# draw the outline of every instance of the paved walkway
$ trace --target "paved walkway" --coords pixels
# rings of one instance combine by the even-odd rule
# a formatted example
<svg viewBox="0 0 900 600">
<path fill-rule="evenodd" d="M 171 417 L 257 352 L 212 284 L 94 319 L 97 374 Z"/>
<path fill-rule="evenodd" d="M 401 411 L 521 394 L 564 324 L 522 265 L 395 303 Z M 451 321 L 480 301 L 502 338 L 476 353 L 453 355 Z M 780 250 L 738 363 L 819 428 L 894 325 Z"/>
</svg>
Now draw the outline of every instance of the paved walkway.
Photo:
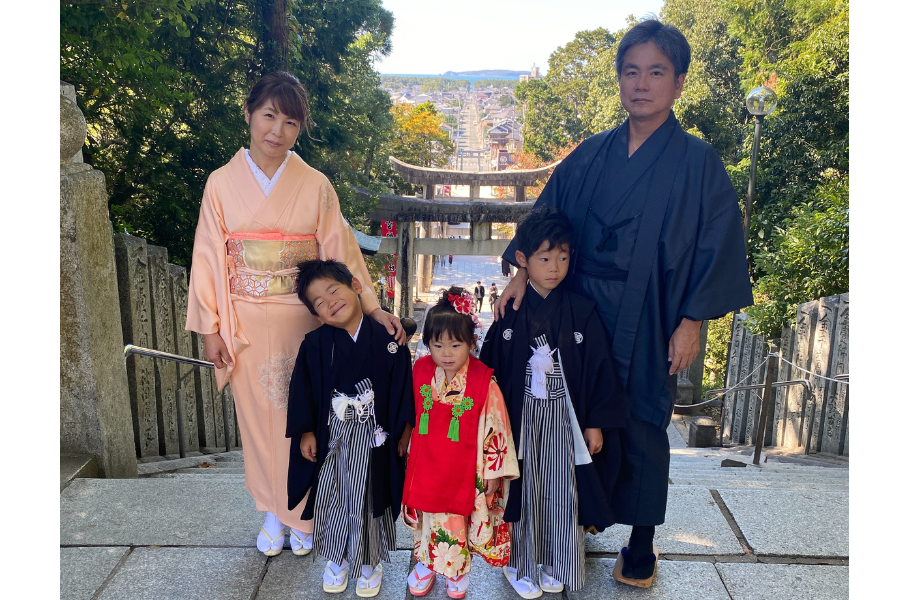
<svg viewBox="0 0 900 600">
<path fill-rule="evenodd" d="M 617 551 L 627 540 L 629 529 L 620 525 L 586 537 L 587 583 L 583 590 L 545 595 L 549 598 L 764 600 L 779 598 L 824 600 L 849 598 L 849 467 L 766 453 L 761 467 L 751 466 L 752 448 L 687 448 L 683 423 L 670 425 L 671 467 L 666 523 L 657 528 L 655 542 L 662 552 L 657 577 L 651 589 L 643 590 L 619 584 L 610 578 Z M 328 599 L 356 597 L 352 588 L 340 596 L 322 592 L 323 559 L 294 556 L 288 549 L 269 559 L 255 549 L 255 539 L 263 519 L 245 488 L 243 457 L 239 451 L 138 465 L 141 478 L 128 480 L 74 479 L 60 494 L 60 593 L 64 599 L 200 599 L 221 600 Z M 471 289 L 475 281 L 504 283 L 495 258 L 458 257 L 452 267 L 436 267 L 435 290 L 453 282 Z M 404 581 L 412 563 L 412 539 L 407 530 L 398 524 L 398 549 L 391 554 L 379 599 L 413 599 Z M 473 600 L 518 600 L 499 570 L 475 558 L 468 597 Z M 446 598 L 441 578 L 426 598 Z M 744 467 L 722 467 L 725 457 L 740 462 Z M 488 309 L 481 314 L 488 326 Z"/>
</svg>

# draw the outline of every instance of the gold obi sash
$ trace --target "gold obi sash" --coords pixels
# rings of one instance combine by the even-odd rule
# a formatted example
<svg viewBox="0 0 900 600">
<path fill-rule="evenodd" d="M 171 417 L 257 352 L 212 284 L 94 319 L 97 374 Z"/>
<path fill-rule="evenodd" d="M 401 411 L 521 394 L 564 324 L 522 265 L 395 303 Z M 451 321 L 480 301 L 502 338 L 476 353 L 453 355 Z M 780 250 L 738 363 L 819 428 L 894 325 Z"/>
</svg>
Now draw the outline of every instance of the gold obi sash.
<svg viewBox="0 0 900 600">
<path fill-rule="evenodd" d="M 226 262 L 228 270 L 231 294 L 242 296 L 262 297 L 286 294 L 296 294 L 298 290 L 297 281 L 298 263 L 318 258 L 318 246 L 315 235 L 286 236 L 278 233 L 236 233 L 229 236 L 226 242 Z"/>
</svg>

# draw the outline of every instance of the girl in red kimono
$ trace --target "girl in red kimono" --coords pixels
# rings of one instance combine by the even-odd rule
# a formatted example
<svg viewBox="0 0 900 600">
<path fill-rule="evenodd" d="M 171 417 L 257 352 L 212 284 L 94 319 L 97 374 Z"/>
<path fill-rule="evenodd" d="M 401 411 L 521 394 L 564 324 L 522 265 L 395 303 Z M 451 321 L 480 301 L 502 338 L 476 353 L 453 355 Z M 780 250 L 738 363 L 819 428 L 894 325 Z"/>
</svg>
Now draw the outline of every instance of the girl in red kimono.
<svg viewBox="0 0 900 600">
<path fill-rule="evenodd" d="M 414 531 L 414 553 L 418 561 L 408 578 L 410 592 L 417 597 L 428 594 L 438 573 L 446 578 L 448 595 L 452 598 L 465 598 L 473 551 L 493 566 L 502 567 L 509 561 L 510 543 L 508 525 L 502 521 L 509 480 L 519 477 L 518 465 L 510 431 L 510 423 L 502 395 L 490 369 L 469 353 L 475 348 L 477 320 L 473 296 L 461 288 L 452 286 L 426 315 L 422 338 L 432 354 L 419 358 L 413 368 L 416 420 L 411 440 L 401 511 L 404 524 Z"/>
<path fill-rule="evenodd" d="M 281 552 L 285 542 L 285 526 L 290 527 L 290 547 L 297 556 L 310 553 L 312 521 L 301 519 L 304 503 L 288 511 L 287 479 L 291 440 L 285 437 L 288 387 L 300 344 L 307 333 L 322 325 L 297 297 L 297 265 L 305 260 L 331 258 L 345 263 L 364 288 L 360 296 L 364 312 L 382 325 L 403 344 L 406 340 L 398 319 L 380 309 L 364 260 L 347 221 L 342 217 L 338 198 L 326 176 L 309 166 L 292 149 L 310 119 L 306 91 L 296 78 L 285 72 L 272 72 L 260 78 L 243 105 L 250 136 L 249 148 L 240 148 L 230 162 L 210 175 L 203 195 L 193 249 L 186 329 L 202 334 L 205 358 L 215 364 L 218 389 L 231 384 L 243 446 L 247 489 L 266 518 L 257 537 L 257 548 L 269 557 Z"/>
</svg>

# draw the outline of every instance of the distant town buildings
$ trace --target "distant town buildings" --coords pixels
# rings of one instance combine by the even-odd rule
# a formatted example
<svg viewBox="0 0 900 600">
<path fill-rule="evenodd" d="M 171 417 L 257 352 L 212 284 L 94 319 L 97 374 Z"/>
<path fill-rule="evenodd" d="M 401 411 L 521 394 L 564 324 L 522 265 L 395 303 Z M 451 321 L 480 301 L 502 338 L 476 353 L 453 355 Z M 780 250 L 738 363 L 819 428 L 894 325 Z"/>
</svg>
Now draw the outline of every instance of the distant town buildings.
<svg viewBox="0 0 900 600">
<path fill-rule="evenodd" d="M 390 95 L 391 102 L 396 105 L 419 105 L 425 102 L 431 102 L 439 113 L 445 115 L 445 122 L 441 127 L 455 144 L 458 130 L 456 122 L 463 106 L 474 103 L 478 116 L 474 132 L 482 138 L 485 149 L 490 149 L 490 170 L 504 170 L 514 164 L 517 153 L 521 153 L 523 139 L 519 114 L 514 97 L 514 88 L 518 81 L 512 79 L 503 87 L 477 87 L 470 92 L 462 79 L 459 90 L 423 92 L 421 84 L 404 86 L 395 82 L 389 87 L 383 86 Z M 534 64 L 529 75 L 520 75 L 520 81 L 542 78 L 538 67 Z"/>
<path fill-rule="evenodd" d="M 519 81 L 528 81 L 534 79 L 542 79 L 539 69 L 534 63 L 530 74 L 523 74 L 519 76 Z"/>
</svg>

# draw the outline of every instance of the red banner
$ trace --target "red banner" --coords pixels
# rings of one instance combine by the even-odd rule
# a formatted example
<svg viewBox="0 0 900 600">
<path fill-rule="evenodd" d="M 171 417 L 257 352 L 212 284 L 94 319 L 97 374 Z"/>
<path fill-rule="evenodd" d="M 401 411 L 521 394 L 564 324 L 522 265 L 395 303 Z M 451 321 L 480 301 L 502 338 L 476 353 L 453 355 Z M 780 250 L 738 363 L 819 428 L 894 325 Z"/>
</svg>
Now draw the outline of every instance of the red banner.
<svg viewBox="0 0 900 600">
<path fill-rule="evenodd" d="M 386 273 L 385 278 L 387 289 L 387 297 L 391 298 L 395 298 L 396 260 L 396 254 L 388 254 L 387 257 L 388 262 L 385 266 Z M 397 237 L 396 221 L 382 221 L 381 227 L 382 229 L 382 237 Z"/>
</svg>

